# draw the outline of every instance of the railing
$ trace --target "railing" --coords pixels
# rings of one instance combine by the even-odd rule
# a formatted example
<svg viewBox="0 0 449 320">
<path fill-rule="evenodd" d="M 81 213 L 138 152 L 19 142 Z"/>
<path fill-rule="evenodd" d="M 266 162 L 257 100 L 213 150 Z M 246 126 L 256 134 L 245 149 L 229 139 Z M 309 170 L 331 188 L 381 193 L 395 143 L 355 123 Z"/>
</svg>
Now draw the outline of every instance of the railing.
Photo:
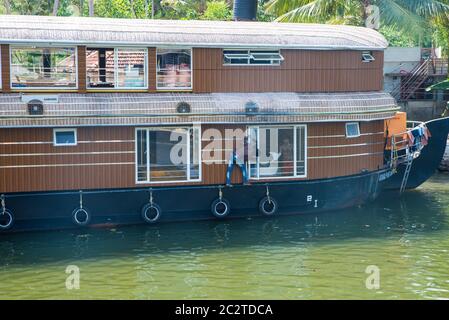
<svg viewBox="0 0 449 320">
<path fill-rule="evenodd" d="M 412 129 L 416 127 L 424 124 L 424 122 L 420 121 L 416 121 L 408 120 L 410 121 L 406 121 L 406 128 L 408 129 Z"/>
<path fill-rule="evenodd" d="M 399 87 L 398 88 L 399 92 L 395 92 L 394 96 L 399 98 L 397 100 L 408 100 L 413 94 L 421 85 L 425 81 L 426 81 L 430 73 L 432 66 L 432 59 L 427 59 L 413 70 L 411 71 L 410 75 L 403 78 Z"/>
<path fill-rule="evenodd" d="M 416 128 L 420 126 L 426 127 L 424 123 L 419 121 L 407 121 L 407 131 L 392 135 L 390 143 L 391 153 L 390 160 L 390 167 L 395 168 L 402 163 L 409 162 L 419 156 L 424 146 L 422 142 L 421 138 L 415 138 L 412 144 L 409 138 L 409 133 Z"/>
<path fill-rule="evenodd" d="M 433 59 L 432 60 L 432 64 L 433 70 L 431 70 L 432 74 L 437 75 L 443 75 L 443 76 L 448 74 L 448 61 L 447 59 L 435 58 Z"/>
<path fill-rule="evenodd" d="M 408 100 L 413 97 L 414 94 L 418 93 L 423 99 L 432 98 L 432 93 L 426 93 L 425 90 L 431 83 L 426 83 L 430 76 L 446 76 L 448 73 L 448 63 L 447 59 L 433 58 L 429 58 L 417 65 L 408 73 L 402 78 L 400 83 L 391 92 L 392 96 L 399 100 Z"/>
</svg>

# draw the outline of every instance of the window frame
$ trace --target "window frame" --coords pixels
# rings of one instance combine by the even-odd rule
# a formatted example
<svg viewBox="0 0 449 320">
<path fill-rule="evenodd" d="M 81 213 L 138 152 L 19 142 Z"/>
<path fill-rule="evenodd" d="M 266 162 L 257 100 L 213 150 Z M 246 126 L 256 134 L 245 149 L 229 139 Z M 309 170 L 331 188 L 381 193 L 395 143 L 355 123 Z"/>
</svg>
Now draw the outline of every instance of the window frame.
<svg viewBox="0 0 449 320">
<path fill-rule="evenodd" d="M 361 136 L 360 127 L 360 123 L 358 122 L 347 122 L 345 125 L 345 137 L 349 139 L 353 138 L 357 138 Z M 358 133 L 357 135 L 348 135 L 348 127 L 351 125 L 357 125 L 357 129 Z"/>
<path fill-rule="evenodd" d="M 192 91 L 193 89 L 193 79 L 194 75 L 193 68 L 193 53 L 194 51 L 192 47 L 157 47 L 156 50 L 155 59 L 156 59 L 155 63 L 156 67 L 156 90 L 161 92 L 168 91 Z M 158 74 L 159 70 L 158 69 L 158 50 L 161 49 L 183 50 L 190 50 L 190 87 L 159 87 Z"/>
<path fill-rule="evenodd" d="M 114 51 L 114 87 L 111 88 L 105 87 L 96 88 L 89 85 L 87 70 L 88 66 L 86 60 L 86 89 L 89 91 L 105 91 L 124 90 L 143 91 L 147 91 L 149 87 L 148 60 L 148 47 L 132 47 L 120 46 L 118 47 L 113 47 Z M 128 50 L 133 51 L 144 50 L 144 86 L 140 87 L 132 87 L 118 86 L 118 50 Z M 111 46 L 86 46 L 86 59 L 87 57 L 87 51 L 92 50 L 96 50 L 104 48 L 111 48 Z"/>
<path fill-rule="evenodd" d="M 251 132 L 252 129 L 257 129 L 256 148 L 257 156 L 256 158 L 257 174 L 256 178 L 251 176 L 251 166 L 252 162 L 248 159 L 247 167 L 247 171 L 249 174 L 249 180 L 255 180 L 260 181 L 267 180 L 288 179 L 307 178 L 308 171 L 308 154 L 307 150 L 308 144 L 308 139 L 307 124 L 286 124 L 284 125 L 255 125 L 247 126 L 247 133 Z M 289 127 L 293 128 L 293 157 L 294 155 L 293 163 L 294 165 L 293 170 L 294 174 L 289 176 L 267 176 L 261 177 L 260 174 L 259 153 L 260 133 L 260 128 L 274 129 L 278 128 L 280 129 Z M 297 138 L 297 128 L 304 128 L 304 174 L 301 175 L 297 174 L 298 151 Z M 249 134 L 246 136 L 248 137 L 247 141 L 251 141 Z M 252 147 L 248 146 L 248 150 Z"/>
<path fill-rule="evenodd" d="M 222 54 L 223 66 L 227 67 L 228 66 L 266 66 L 279 67 L 285 59 L 281 53 L 281 49 L 249 49 L 227 48 L 222 49 Z M 270 64 L 264 63 L 250 63 L 251 59 L 255 59 L 254 58 L 251 53 L 262 53 L 269 51 L 275 51 L 279 54 L 280 58 L 279 60 L 275 59 L 258 59 L 261 61 L 265 61 L 270 60 L 271 62 Z M 247 59 L 247 63 L 226 63 L 225 60 L 225 51 L 247 51 L 246 57 L 238 58 L 234 58 L 240 60 Z"/>
<path fill-rule="evenodd" d="M 78 46 L 70 45 L 65 46 L 63 45 L 48 45 L 38 44 L 38 45 L 30 43 L 31 44 L 25 44 L 9 45 L 9 63 L 10 71 L 9 78 L 11 91 L 38 91 L 42 90 L 63 91 L 77 91 L 79 88 L 79 81 L 78 58 Z M 13 86 L 12 58 L 12 54 L 13 48 L 25 48 L 23 49 L 30 48 L 40 49 L 51 48 L 60 48 L 64 49 L 67 48 L 74 49 L 75 62 L 74 66 L 75 72 L 75 87 L 51 87 L 53 86 L 47 87 L 17 87 Z"/>
<path fill-rule="evenodd" d="M 202 133 L 200 125 L 194 125 L 188 126 L 177 126 L 145 127 L 136 127 L 134 136 L 135 142 L 134 141 L 135 149 L 134 151 L 135 155 L 135 183 L 139 185 L 146 184 L 170 184 L 175 183 L 198 182 L 202 182 L 202 152 L 201 137 Z M 164 130 L 181 129 L 192 130 L 195 140 L 195 131 L 197 131 L 197 143 L 199 148 L 198 153 L 198 178 L 192 179 L 190 178 L 191 173 L 190 172 L 192 163 L 191 162 L 190 152 L 191 144 L 190 139 L 187 139 L 187 153 L 186 158 L 188 162 L 187 165 L 187 174 L 186 172 L 187 179 L 183 180 L 157 181 L 151 181 L 150 166 L 150 152 L 148 152 L 150 146 L 149 131 L 157 131 L 162 129 Z M 139 181 L 138 170 L 138 146 L 137 135 L 139 130 L 144 130 L 146 133 L 146 144 L 147 154 L 146 158 L 147 172 L 147 179 L 144 181 Z"/>
<path fill-rule="evenodd" d="M 363 51 L 361 54 L 362 58 L 362 62 L 365 63 L 370 63 L 375 61 L 376 60 L 371 51 Z"/>
<path fill-rule="evenodd" d="M 53 145 L 54 147 L 69 146 L 76 146 L 78 145 L 77 132 L 77 128 L 54 128 L 53 131 Z M 57 143 L 57 139 L 56 138 L 58 132 L 73 132 L 74 136 L 74 143 Z"/>
</svg>

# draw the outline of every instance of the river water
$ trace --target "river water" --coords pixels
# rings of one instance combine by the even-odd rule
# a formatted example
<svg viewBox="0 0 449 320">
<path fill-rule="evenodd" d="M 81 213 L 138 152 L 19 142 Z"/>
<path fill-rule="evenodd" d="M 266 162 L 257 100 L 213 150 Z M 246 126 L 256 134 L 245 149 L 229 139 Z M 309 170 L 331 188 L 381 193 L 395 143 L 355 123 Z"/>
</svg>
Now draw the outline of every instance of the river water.
<svg viewBox="0 0 449 320">
<path fill-rule="evenodd" d="M 449 174 L 438 174 L 416 190 L 407 192 L 400 199 L 395 195 L 386 195 L 374 203 L 358 208 L 316 215 L 293 216 L 269 219 L 259 218 L 237 220 L 163 224 L 156 226 L 132 226 L 110 229 L 90 229 L 79 231 L 38 232 L 0 236 L 0 298 L 7 299 L 185 299 L 331 299 L 335 298 L 388 299 L 449 299 Z M 80 276 L 79 289 L 66 289 L 67 266 L 77 266 Z M 372 279 L 379 279 L 379 286 L 373 285 Z M 371 285 L 366 287 L 367 276 Z"/>
</svg>

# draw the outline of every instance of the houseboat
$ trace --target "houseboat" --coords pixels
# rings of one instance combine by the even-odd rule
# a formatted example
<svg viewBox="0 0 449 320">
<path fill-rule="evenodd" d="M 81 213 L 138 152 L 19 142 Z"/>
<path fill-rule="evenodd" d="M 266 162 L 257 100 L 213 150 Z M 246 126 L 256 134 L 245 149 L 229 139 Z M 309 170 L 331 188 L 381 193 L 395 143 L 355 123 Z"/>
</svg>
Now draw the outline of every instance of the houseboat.
<svg viewBox="0 0 449 320">
<path fill-rule="evenodd" d="M 375 199 L 384 189 L 404 190 L 419 185 L 433 173 L 433 163 L 441 158 L 449 128 L 449 119 L 442 119 L 409 128 L 393 97 L 383 91 L 383 52 L 388 43 L 377 31 L 360 27 L 310 24 L 266 23 L 250 21 L 178 21 L 5 15 L 0 18 L 0 233 L 63 228 L 238 217 L 314 213 L 359 205 Z"/>
</svg>

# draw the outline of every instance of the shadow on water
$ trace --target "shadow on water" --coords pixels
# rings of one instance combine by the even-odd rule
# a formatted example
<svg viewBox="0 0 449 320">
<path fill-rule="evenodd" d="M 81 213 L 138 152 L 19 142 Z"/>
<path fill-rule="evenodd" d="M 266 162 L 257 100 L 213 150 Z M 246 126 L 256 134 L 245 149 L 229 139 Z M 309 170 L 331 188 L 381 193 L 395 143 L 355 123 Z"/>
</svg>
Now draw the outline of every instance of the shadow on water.
<svg viewBox="0 0 449 320">
<path fill-rule="evenodd" d="M 361 207 L 325 213 L 270 218 L 234 219 L 236 220 L 175 223 L 170 223 L 153 226 L 141 225 L 107 229 L 93 229 L 15 234 L 0 236 L 0 266 L 19 264 L 34 264 L 54 262 L 73 259 L 83 259 L 116 257 L 139 254 L 145 255 L 174 254 L 187 251 L 200 252 L 206 250 L 218 250 L 246 246 L 299 246 L 309 244 L 327 244 L 362 238 L 386 238 L 400 234 L 429 233 L 447 228 L 447 214 L 445 210 L 448 204 L 442 204 L 437 194 L 417 190 L 408 192 L 399 198 L 397 194 L 385 194 L 376 201 Z"/>
</svg>

